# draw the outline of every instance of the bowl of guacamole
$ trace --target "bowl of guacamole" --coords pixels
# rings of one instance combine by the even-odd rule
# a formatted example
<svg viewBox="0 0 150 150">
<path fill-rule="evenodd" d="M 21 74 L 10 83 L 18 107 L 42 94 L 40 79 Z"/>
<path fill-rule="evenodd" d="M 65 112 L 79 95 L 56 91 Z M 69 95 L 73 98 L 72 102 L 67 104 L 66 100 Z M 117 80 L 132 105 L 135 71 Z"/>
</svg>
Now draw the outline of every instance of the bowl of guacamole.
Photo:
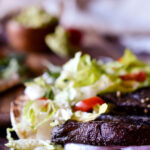
<svg viewBox="0 0 150 150">
<path fill-rule="evenodd" d="M 49 33 L 53 33 L 55 28 L 58 24 L 58 20 L 57 17 L 51 15 L 46 12 L 46 11 L 39 7 L 29 7 L 31 8 L 26 8 L 20 12 L 17 16 L 15 16 L 10 20 L 7 22 L 6 27 L 6 31 L 9 43 L 15 50 L 23 52 L 38 51 L 43 51 L 47 49 L 47 47 L 44 40 L 46 35 Z"/>
</svg>

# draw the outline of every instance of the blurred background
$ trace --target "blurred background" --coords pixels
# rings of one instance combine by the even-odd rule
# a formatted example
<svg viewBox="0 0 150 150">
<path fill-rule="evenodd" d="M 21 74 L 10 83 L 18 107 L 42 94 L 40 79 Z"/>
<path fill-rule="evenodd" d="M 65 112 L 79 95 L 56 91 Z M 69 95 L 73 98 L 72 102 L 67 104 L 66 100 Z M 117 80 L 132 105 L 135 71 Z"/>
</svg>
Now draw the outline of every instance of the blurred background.
<svg viewBox="0 0 150 150">
<path fill-rule="evenodd" d="M 61 65 L 74 55 L 75 52 L 80 51 L 84 53 L 89 53 L 93 58 L 110 57 L 117 60 L 123 53 L 125 48 L 128 48 L 136 54 L 141 59 L 147 62 L 150 62 L 150 12 L 149 5 L 150 7 L 150 0 L 73 0 L 0 0 L 0 126 L 1 130 L 0 139 L 0 149 L 2 150 L 7 149 L 2 145 L 6 142 L 4 129 L 10 125 L 9 110 L 10 104 L 16 97 L 22 93 L 24 89 L 23 82 L 39 75 L 47 68 L 47 61 L 57 65 Z"/>
<path fill-rule="evenodd" d="M 0 19 L 5 20 L 25 7 L 33 5 L 39 5 L 49 13 L 58 17 L 60 24 L 66 27 L 72 27 L 80 29 L 86 33 L 86 38 L 84 44 L 85 47 L 90 47 L 92 44 L 96 47 L 103 47 L 103 45 L 100 46 L 100 40 L 104 40 L 109 43 L 113 42 L 113 46 L 109 48 L 107 55 L 112 53 L 113 49 L 120 49 L 118 53 L 122 50 L 122 52 L 125 46 L 129 48 L 136 53 L 149 53 L 150 46 L 149 41 L 150 37 L 149 36 L 150 30 L 149 25 L 150 27 L 149 6 L 149 0 L 141 1 L 143 0 L 125 0 L 127 1 L 121 0 L 69 0 L 71 1 L 63 0 L 16 0 L 10 1 L 12 0 L 0 0 Z"/>
</svg>

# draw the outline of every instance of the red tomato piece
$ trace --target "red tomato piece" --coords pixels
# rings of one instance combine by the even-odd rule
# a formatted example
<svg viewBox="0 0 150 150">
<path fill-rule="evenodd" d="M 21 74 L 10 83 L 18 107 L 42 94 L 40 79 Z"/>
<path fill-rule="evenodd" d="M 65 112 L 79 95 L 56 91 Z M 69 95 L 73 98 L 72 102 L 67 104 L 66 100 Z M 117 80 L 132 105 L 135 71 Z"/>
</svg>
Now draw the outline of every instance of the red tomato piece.
<svg viewBox="0 0 150 150">
<path fill-rule="evenodd" d="M 44 101 L 48 99 L 49 98 L 41 97 L 43 98 L 39 98 L 39 100 L 43 100 Z"/>
<path fill-rule="evenodd" d="M 121 63 L 123 59 L 121 56 L 118 60 L 119 63 Z"/>
<path fill-rule="evenodd" d="M 76 111 L 80 110 L 79 111 L 87 112 L 91 110 L 92 110 L 92 109 L 95 105 L 100 104 L 101 105 L 105 103 L 104 100 L 96 96 L 97 97 L 88 98 L 90 99 L 85 99 L 79 102 L 75 105 L 74 110 Z"/>
<path fill-rule="evenodd" d="M 140 82 L 144 82 L 146 79 L 146 73 L 144 72 L 140 72 L 138 73 L 128 74 L 122 75 L 119 77 L 123 80 L 132 80 Z"/>
</svg>

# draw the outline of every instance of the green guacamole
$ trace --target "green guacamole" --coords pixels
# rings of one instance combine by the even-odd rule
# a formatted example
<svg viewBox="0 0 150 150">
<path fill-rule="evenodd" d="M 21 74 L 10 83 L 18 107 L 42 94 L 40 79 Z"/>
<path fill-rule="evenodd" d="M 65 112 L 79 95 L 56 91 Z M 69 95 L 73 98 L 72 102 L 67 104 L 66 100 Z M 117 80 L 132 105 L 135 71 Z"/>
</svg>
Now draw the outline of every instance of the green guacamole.
<svg viewBox="0 0 150 150">
<path fill-rule="evenodd" d="M 18 16 L 14 17 L 14 20 L 18 22 L 20 24 L 24 26 L 35 28 L 38 28 L 49 25 L 50 24 L 54 24 L 58 22 L 58 19 L 55 17 L 50 15 L 45 11 L 42 9 L 38 7 L 29 7 L 31 8 L 27 8 L 22 11 Z"/>
</svg>

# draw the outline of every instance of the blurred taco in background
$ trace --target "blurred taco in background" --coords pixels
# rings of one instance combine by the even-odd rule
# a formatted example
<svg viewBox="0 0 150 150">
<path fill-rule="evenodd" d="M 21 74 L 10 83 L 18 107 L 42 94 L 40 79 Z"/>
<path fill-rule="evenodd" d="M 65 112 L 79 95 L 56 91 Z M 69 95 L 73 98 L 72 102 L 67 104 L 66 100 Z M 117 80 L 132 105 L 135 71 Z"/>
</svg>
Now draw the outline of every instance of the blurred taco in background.
<svg viewBox="0 0 150 150">
<path fill-rule="evenodd" d="M 22 84 L 25 79 L 31 75 L 28 71 L 29 69 L 25 64 L 25 56 L 17 54 L 10 54 L 7 56 L 3 56 L 0 60 L 0 92 L 3 92 L 17 85 Z"/>
</svg>

